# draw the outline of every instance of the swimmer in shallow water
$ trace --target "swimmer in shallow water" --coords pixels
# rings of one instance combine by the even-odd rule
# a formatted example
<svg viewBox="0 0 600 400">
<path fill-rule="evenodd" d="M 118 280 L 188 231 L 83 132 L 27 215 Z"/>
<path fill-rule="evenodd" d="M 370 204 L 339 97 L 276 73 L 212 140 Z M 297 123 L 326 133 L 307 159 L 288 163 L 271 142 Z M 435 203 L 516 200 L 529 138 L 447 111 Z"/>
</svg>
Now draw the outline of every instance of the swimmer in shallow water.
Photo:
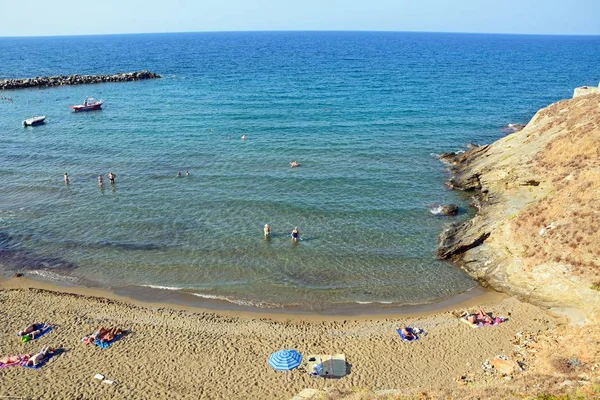
<svg viewBox="0 0 600 400">
<path fill-rule="evenodd" d="M 270 238 L 271 232 L 269 224 L 265 224 L 264 227 L 263 232 L 264 230 L 264 236 L 266 239 Z"/>
<path fill-rule="evenodd" d="M 291 234 L 292 240 L 293 243 L 297 243 L 299 238 L 299 231 L 297 227 L 295 227 L 292 232 Z"/>
<path fill-rule="evenodd" d="M 67 172 L 65 172 L 64 175 L 64 182 L 65 184 L 69 184 L 70 182 Z"/>
<path fill-rule="evenodd" d="M 290 167 L 295 168 L 299 166 L 299 163 L 296 161 L 292 161 L 288 164 L 290 164 Z"/>
</svg>

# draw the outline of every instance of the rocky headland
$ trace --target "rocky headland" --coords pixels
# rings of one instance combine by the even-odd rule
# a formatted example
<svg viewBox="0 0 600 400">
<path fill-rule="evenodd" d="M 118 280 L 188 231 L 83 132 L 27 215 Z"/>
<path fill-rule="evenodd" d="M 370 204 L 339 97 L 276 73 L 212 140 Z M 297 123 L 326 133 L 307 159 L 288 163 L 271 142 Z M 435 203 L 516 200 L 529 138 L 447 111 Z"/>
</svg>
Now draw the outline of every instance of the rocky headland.
<svg viewBox="0 0 600 400">
<path fill-rule="evenodd" d="M 474 218 L 462 223 L 454 223 L 441 235 L 438 256 L 455 262 L 483 283 L 492 287 L 543 305 L 567 317 L 572 324 L 598 324 L 600 317 L 600 94 L 591 94 L 555 103 L 539 111 L 524 128 L 489 145 L 479 146 L 460 154 L 448 153 L 439 156 L 441 160 L 451 165 L 453 176 L 449 183 L 452 188 L 472 193 L 477 212 Z"/>
<path fill-rule="evenodd" d="M 61 75 L 46 77 L 41 77 L 17 79 L 8 79 L 0 81 L 0 90 L 11 90 L 38 87 L 50 87 L 66 85 L 75 85 L 114 82 L 124 82 L 160 78 L 160 75 L 145 70 L 136 72 L 119 73 L 108 75 Z"/>
</svg>

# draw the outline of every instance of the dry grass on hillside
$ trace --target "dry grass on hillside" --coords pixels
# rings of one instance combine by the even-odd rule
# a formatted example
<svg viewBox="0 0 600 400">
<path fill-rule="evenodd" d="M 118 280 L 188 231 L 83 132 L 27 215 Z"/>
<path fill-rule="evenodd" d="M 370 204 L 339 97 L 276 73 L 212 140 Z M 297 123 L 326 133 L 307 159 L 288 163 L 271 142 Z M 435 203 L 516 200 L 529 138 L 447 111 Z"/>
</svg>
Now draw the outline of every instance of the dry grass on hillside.
<svg viewBox="0 0 600 400">
<path fill-rule="evenodd" d="M 535 121 L 540 121 L 547 117 L 554 118 L 544 125 L 542 131 L 547 132 L 560 125 L 560 133 L 550 140 L 532 161 L 534 174 L 542 180 L 552 182 L 553 189 L 548 196 L 530 205 L 513 220 L 511 227 L 516 242 L 523 243 L 523 264 L 525 268 L 549 262 L 568 264 L 575 274 L 584 276 L 594 282 L 600 281 L 600 165 L 600 96 L 586 96 L 568 103 L 568 107 L 560 103 L 554 104 L 536 115 Z"/>
</svg>

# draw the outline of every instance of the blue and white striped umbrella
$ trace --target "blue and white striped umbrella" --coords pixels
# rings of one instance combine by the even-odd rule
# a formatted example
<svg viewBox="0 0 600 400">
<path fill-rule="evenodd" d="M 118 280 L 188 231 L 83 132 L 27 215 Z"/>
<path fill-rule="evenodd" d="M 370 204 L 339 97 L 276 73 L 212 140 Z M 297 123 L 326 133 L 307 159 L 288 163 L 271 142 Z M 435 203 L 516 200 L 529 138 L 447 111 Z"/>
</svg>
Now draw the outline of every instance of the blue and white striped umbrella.
<svg viewBox="0 0 600 400">
<path fill-rule="evenodd" d="M 293 349 L 285 349 L 272 353 L 268 359 L 268 363 L 273 369 L 278 370 L 290 370 L 297 367 L 301 364 L 302 356 L 299 352 Z"/>
</svg>

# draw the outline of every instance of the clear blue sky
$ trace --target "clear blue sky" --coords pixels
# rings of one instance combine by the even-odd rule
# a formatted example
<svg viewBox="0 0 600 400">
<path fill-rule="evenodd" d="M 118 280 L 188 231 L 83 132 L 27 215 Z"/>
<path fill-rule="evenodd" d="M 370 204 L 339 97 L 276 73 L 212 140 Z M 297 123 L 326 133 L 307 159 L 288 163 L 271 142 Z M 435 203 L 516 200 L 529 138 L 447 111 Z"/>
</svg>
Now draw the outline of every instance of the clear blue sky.
<svg viewBox="0 0 600 400">
<path fill-rule="evenodd" d="M 202 31 L 295 30 L 370 30 L 393 31 L 467 32 L 546 34 L 573 34 L 600 35 L 600 0 L 222 0 L 0 0 L 0 36 L 29 36 Z"/>
</svg>

